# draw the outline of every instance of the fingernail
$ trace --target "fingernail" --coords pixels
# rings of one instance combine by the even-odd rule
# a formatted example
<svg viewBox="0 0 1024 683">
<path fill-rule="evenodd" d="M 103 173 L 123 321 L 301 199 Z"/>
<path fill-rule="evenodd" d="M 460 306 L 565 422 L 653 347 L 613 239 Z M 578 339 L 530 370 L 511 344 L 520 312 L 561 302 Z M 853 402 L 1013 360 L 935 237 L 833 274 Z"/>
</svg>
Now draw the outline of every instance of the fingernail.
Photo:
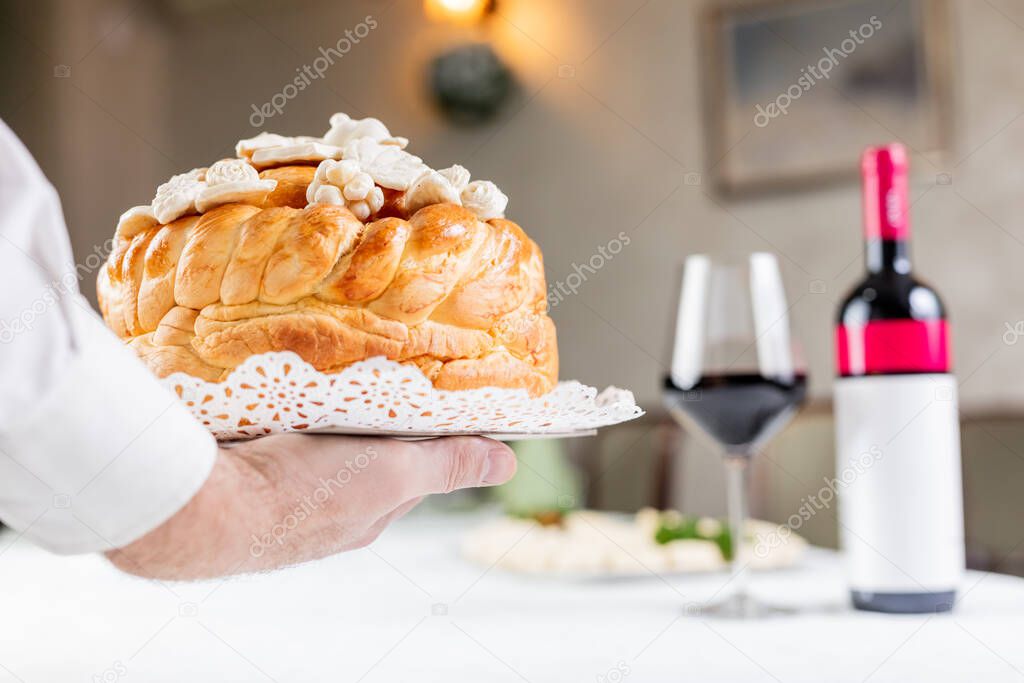
<svg viewBox="0 0 1024 683">
<path fill-rule="evenodd" d="M 490 451 L 488 455 L 482 479 L 483 485 L 495 485 L 502 484 L 510 480 L 515 473 L 516 469 L 516 462 L 514 454 L 508 448 L 497 448 Z"/>
</svg>

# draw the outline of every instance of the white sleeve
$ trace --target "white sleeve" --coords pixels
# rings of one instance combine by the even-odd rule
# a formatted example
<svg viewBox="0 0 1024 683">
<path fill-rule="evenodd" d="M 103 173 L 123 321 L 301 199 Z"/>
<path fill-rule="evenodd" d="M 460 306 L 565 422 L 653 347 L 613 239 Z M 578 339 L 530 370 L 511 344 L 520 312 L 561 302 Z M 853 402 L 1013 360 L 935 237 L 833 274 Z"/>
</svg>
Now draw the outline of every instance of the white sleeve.
<svg viewBox="0 0 1024 683">
<path fill-rule="evenodd" d="M 0 121 L 0 237 L 0 395 L 0 520 L 39 544 L 59 553 L 79 553 L 122 547 L 163 523 L 189 501 L 207 479 L 217 453 L 215 440 L 103 324 L 78 292 L 78 278 L 95 277 L 102 254 L 91 256 L 77 266 L 73 263 L 57 195 L 13 133 Z"/>
</svg>

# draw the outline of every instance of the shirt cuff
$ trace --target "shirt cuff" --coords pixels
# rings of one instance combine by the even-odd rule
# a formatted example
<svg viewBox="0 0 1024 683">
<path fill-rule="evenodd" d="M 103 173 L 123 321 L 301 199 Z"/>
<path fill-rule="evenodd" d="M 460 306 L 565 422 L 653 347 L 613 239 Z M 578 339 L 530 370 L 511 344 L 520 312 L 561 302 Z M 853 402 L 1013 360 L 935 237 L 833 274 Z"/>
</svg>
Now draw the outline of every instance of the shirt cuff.
<svg viewBox="0 0 1024 683">
<path fill-rule="evenodd" d="M 125 546 L 169 519 L 196 494 L 208 477 L 217 456 L 216 441 L 171 392 L 163 387 L 130 351 L 108 331 L 94 314 L 69 306 L 77 352 L 52 388 L 0 437 L 0 519 L 36 543 L 52 551 L 67 554 L 106 550 Z"/>
</svg>

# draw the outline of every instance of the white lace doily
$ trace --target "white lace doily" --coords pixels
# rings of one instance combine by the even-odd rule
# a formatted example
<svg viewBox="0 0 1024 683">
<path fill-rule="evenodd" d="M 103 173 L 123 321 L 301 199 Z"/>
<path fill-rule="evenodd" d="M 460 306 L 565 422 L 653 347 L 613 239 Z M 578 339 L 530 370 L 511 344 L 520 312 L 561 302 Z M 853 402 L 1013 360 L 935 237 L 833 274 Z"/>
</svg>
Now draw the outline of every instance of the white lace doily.
<svg viewBox="0 0 1024 683">
<path fill-rule="evenodd" d="M 242 439 L 290 431 L 315 431 L 402 436 L 431 436 L 455 434 L 486 434 L 500 438 L 548 436 L 553 437 L 591 433 L 597 428 L 631 420 L 643 414 L 630 392 L 610 387 L 599 395 L 597 390 L 575 381 L 564 381 L 546 395 L 531 399 L 524 389 L 485 388 L 461 391 L 436 390 L 418 368 L 378 357 L 359 362 L 336 374 L 321 373 L 292 352 L 273 352 L 250 357 L 221 383 L 209 382 L 178 372 L 162 380 L 219 440 Z"/>
</svg>

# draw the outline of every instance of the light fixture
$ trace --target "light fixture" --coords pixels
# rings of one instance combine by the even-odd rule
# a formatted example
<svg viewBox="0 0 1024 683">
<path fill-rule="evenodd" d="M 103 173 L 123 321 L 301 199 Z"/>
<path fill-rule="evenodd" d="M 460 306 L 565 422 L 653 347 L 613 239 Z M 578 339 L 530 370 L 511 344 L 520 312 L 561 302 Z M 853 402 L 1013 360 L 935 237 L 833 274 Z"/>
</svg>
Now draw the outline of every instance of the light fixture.
<svg viewBox="0 0 1024 683">
<path fill-rule="evenodd" d="M 424 0 L 424 8 L 427 15 L 431 20 L 455 23 L 461 25 L 472 25 L 477 23 L 493 10 L 494 0 Z"/>
<path fill-rule="evenodd" d="M 434 98 L 441 111 L 451 122 L 468 125 L 484 123 L 493 119 L 508 99 L 514 87 L 514 80 L 511 72 L 500 59 L 488 43 L 475 43 L 457 47 L 435 58 L 431 65 L 430 84 Z"/>
</svg>

